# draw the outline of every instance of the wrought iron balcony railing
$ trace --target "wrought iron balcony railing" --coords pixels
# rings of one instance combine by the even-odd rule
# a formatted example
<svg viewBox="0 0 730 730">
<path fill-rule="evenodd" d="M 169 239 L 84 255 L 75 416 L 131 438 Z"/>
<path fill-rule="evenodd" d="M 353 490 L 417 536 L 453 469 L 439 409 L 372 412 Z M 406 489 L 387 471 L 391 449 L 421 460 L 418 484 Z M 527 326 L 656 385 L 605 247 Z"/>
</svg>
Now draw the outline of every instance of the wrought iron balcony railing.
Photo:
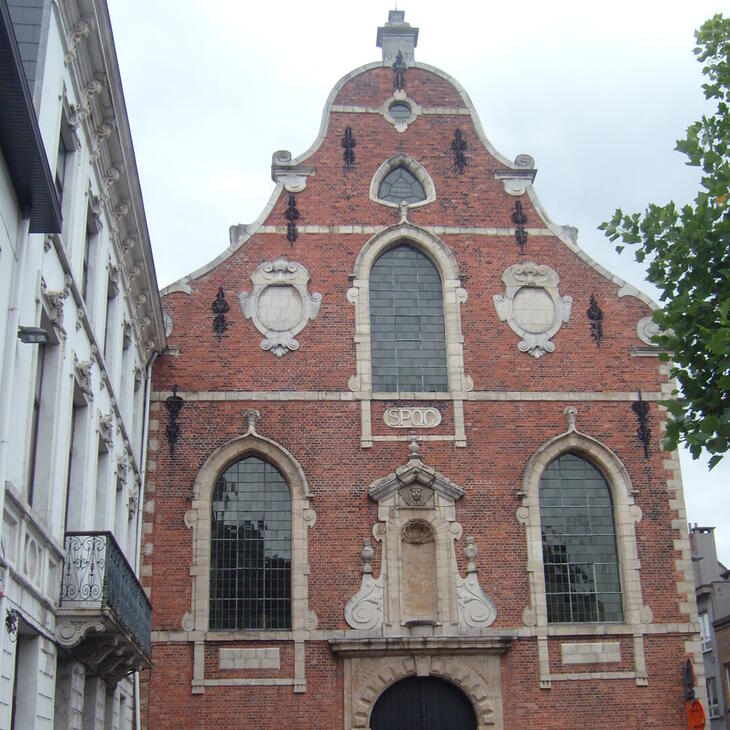
<svg viewBox="0 0 730 730">
<path fill-rule="evenodd" d="M 65 539 L 65 557 L 61 590 L 60 607 L 64 613 L 77 612 L 87 615 L 98 613 L 102 616 L 113 618 L 132 638 L 144 655 L 146 661 L 150 658 L 151 605 L 141 585 L 110 532 L 67 532 Z"/>
</svg>

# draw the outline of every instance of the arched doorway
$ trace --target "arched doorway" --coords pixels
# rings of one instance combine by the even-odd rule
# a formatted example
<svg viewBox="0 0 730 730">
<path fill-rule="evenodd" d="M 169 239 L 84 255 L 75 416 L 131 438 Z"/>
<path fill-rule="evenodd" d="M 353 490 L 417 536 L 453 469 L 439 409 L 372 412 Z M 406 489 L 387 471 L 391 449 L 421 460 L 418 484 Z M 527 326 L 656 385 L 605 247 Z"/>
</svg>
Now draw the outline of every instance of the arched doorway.
<svg viewBox="0 0 730 730">
<path fill-rule="evenodd" d="M 408 677 L 389 687 L 378 699 L 373 709 L 370 722 L 370 730 L 476 730 L 477 723 L 474 711 L 469 700 L 455 685 L 435 677 Z"/>
</svg>

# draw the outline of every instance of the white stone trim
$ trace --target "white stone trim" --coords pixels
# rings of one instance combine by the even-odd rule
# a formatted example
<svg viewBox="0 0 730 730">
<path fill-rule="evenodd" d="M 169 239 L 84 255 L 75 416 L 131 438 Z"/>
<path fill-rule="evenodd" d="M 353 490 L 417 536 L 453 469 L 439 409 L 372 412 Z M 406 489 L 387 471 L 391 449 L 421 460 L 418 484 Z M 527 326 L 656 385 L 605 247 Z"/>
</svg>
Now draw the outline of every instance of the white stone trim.
<svg viewBox="0 0 730 730">
<path fill-rule="evenodd" d="M 195 641 L 202 655 L 202 642 L 212 640 L 219 634 L 236 639 L 294 639 L 296 656 L 298 647 L 316 627 L 316 617 L 309 607 L 308 596 L 308 579 L 309 571 L 307 530 L 314 525 L 316 516 L 310 505 L 311 496 L 303 469 L 289 451 L 272 440 L 257 434 L 251 426 L 247 433 L 224 444 L 211 454 L 198 472 L 194 483 L 191 509 L 184 516 L 185 525 L 193 530 L 193 551 L 190 572 L 192 583 L 191 610 L 183 616 L 182 627 L 190 641 Z M 292 626 L 290 631 L 275 632 L 235 631 L 217 632 L 209 630 L 210 543 L 211 535 L 211 497 L 217 478 L 226 467 L 248 455 L 260 457 L 270 462 L 280 471 L 291 491 L 292 509 L 292 563 L 291 567 L 292 591 L 291 608 Z M 204 664 L 202 660 L 194 663 L 193 692 L 200 692 L 205 685 Z M 295 661 L 295 692 L 305 688 L 304 661 Z"/>
<path fill-rule="evenodd" d="M 384 101 L 380 108 L 380 112 L 387 122 L 393 125 L 399 133 L 405 132 L 409 125 L 415 121 L 422 113 L 422 108 L 416 101 L 409 97 L 403 89 L 397 89 L 393 95 Z M 398 103 L 407 105 L 410 109 L 411 113 L 408 119 L 397 119 L 392 116 L 390 112 L 390 107 Z"/>
<path fill-rule="evenodd" d="M 179 631 L 152 631 L 152 641 L 158 643 L 187 643 L 205 638 L 208 643 L 219 643 L 235 641 L 266 641 L 271 642 L 292 640 L 292 632 L 275 632 L 271 631 L 251 632 L 217 632 L 206 636 L 193 632 Z M 633 627 L 622 624 L 597 624 L 584 626 L 574 625 L 554 626 L 550 628 L 549 638 L 564 637 L 573 640 L 581 637 L 604 640 L 609 636 L 635 636 Z M 505 637 L 511 640 L 515 638 L 535 638 L 540 636 L 542 631 L 534 627 L 522 626 L 499 628 L 493 625 L 485 630 L 473 630 L 464 635 L 463 639 Z M 654 623 L 645 625 L 639 639 L 645 636 L 683 635 L 694 639 L 697 633 L 697 626 L 693 623 Z M 365 632 L 353 629 L 317 629 L 309 632 L 309 640 L 314 641 L 347 640 L 361 639 Z M 373 639 L 382 636 L 382 631 L 373 632 Z"/>
<path fill-rule="evenodd" d="M 243 315 L 247 319 L 251 319 L 256 328 L 265 338 L 260 344 L 261 348 L 281 357 L 290 351 L 298 350 L 300 345 L 295 336 L 304 329 L 310 319 L 314 320 L 318 315 L 322 301 L 322 295 L 318 292 L 308 293 L 308 285 L 311 277 L 307 269 L 299 263 L 280 258 L 272 262 L 267 260 L 256 267 L 250 277 L 253 284 L 253 291 L 249 293 L 245 291 L 239 292 L 238 297 Z M 288 299 L 276 299 L 270 302 L 267 296 L 284 292 L 290 295 Z"/>
<path fill-rule="evenodd" d="M 558 273 L 549 266 L 529 261 L 512 265 L 505 270 L 502 277 L 505 287 L 505 293 L 492 295 L 498 316 L 501 321 L 506 321 L 511 329 L 522 338 L 518 345 L 519 351 L 528 353 L 537 359 L 541 357 L 547 352 L 554 352 L 555 344 L 551 341 L 563 324 L 569 321 L 572 304 L 572 296 L 561 296 L 558 290 L 560 279 Z M 538 315 L 538 320 L 524 321 L 524 309 L 521 314 L 516 302 L 523 294 L 533 300 L 529 311 Z"/>
<path fill-rule="evenodd" d="M 541 402 L 546 401 L 615 402 L 633 402 L 638 400 L 637 392 L 609 391 L 472 391 L 463 395 L 467 401 L 530 401 Z M 299 401 L 353 401 L 357 399 L 354 392 L 323 391 L 185 391 L 177 390 L 178 394 L 187 401 L 268 401 L 272 402 Z M 372 400 L 445 401 L 452 399 L 450 393 L 377 393 L 372 395 Z M 664 400 L 671 396 L 671 385 L 667 392 L 642 392 L 642 400 L 654 402 Z M 172 395 L 172 391 L 155 391 L 151 396 L 151 402 L 163 402 Z"/>
<path fill-rule="evenodd" d="M 371 200 L 379 204 L 399 209 L 401 203 L 384 200 L 378 196 L 380 186 L 385 177 L 393 170 L 399 167 L 403 167 L 413 174 L 422 186 L 426 196 L 424 200 L 414 203 L 408 203 L 408 208 L 416 208 L 424 206 L 436 200 L 436 190 L 432 178 L 424 166 L 415 159 L 404 153 L 398 153 L 380 165 L 371 179 L 369 190 L 369 196 Z"/>
<path fill-rule="evenodd" d="M 563 665 L 586 664 L 613 663 L 621 662 L 620 642 L 615 641 L 613 642 L 579 642 L 581 643 L 568 642 L 561 644 L 561 660 Z"/>
<path fill-rule="evenodd" d="M 548 624 L 545 581 L 544 575 L 539 502 L 539 484 L 544 469 L 555 459 L 565 453 L 574 453 L 592 463 L 602 474 L 611 492 L 621 581 L 624 621 L 620 624 L 596 624 L 591 627 L 606 635 L 623 626 L 640 639 L 635 645 L 634 658 L 635 668 L 632 675 L 640 686 L 647 683 L 642 636 L 653 619 L 651 609 L 643 603 L 635 528 L 642 516 L 641 510 L 635 503 L 634 492 L 629 474 L 614 452 L 594 438 L 576 430 L 573 421 L 568 431 L 545 442 L 530 459 L 524 471 L 521 490 L 522 504 L 517 510 L 517 520 L 526 527 L 527 549 L 527 567 L 532 605 L 525 608 L 523 618 L 525 625 L 533 627 L 539 639 L 538 645 L 540 657 L 540 687 L 549 687 L 551 678 L 547 640 L 549 636 L 575 635 L 585 628 L 579 624 Z"/>
</svg>

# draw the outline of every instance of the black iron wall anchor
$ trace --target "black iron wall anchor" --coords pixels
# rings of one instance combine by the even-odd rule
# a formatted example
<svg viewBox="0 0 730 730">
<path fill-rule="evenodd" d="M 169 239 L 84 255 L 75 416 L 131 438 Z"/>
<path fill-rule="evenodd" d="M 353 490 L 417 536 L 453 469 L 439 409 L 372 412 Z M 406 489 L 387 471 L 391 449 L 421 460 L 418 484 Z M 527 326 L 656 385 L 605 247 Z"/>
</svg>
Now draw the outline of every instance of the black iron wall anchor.
<svg viewBox="0 0 730 730">
<path fill-rule="evenodd" d="M 402 55 L 402 52 L 399 50 L 395 61 L 392 66 L 395 73 L 394 88 L 399 91 L 403 90 L 405 83 L 405 78 L 404 78 L 407 67 Z"/>
<path fill-rule="evenodd" d="M 181 434 L 181 427 L 177 420 L 184 403 L 183 399 L 177 395 L 178 386 L 175 384 L 173 387 L 173 394 L 166 399 L 165 404 L 168 411 L 168 423 L 166 429 L 166 433 L 170 447 L 171 456 L 174 456 L 174 448 Z"/>
<path fill-rule="evenodd" d="M 291 245 L 296 241 L 298 233 L 296 222 L 299 219 L 300 215 L 296 205 L 296 198 L 294 194 L 290 192 L 288 204 L 285 214 L 287 221 L 287 231 L 286 236 Z"/>
<path fill-rule="evenodd" d="M 649 426 L 649 404 L 642 399 L 641 391 L 639 389 L 638 394 L 638 401 L 632 403 L 631 407 L 636 415 L 639 425 L 636 432 L 637 438 L 643 446 L 645 459 L 648 459 L 649 455 L 648 451 L 651 435 L 651 430 Z"/>
<path fill-rule="evenodd" d="M 527 217 L 522 208 L 521 202 L 518 200 L 515 204 L 515 208 L 511 217 L 516 226 L 515 233 L 515 239 L 520 248 L 519 254 L 524 254 L 524 246 L 526 245 L 528 237 L 527 231 L 525 230 L 524 225 L 527 221 Z"/>
<path fill-rule="evenodd" d="M 462 135 L 460 130 L 456 128 L 454 135 L 454 139 L 451 144 L 451 147 L 454 154 L 454 166 L 460 174 L 463 172 L 467 164 L 467 159 L 464 153 L 467 148 L 467 144 Z"/>
<path fill-rule="evenodd" d="M 346 172 L 355 168 L 355 159 L 354 148 L 356 144 L 354 136 L 351 127 L 348 126 L 345 130 L 341 143 L 343 150 L 343 171 Z"/>
<path fill-rule="evenodd" d="M 596 343 L 597 347 L 600 347 L 603 335 L 602 321 L 604 316 L 602 311 L 598 306 L 594 295 L 591 295 L 590 302 L 590 306 L 587 311 L 587 316 L 589 320 L 591 335 Z"/>
<path fill-rule="evenodd" d="M 223 335 L 230 325 L 230 322 L 226 320 L 225 314 L 229 311 L 230 307 L 225 299 L 223 287 L 220 286 L 216 297 L 211 306 L 212 311 L 214 315 L 213 320 L 213 330 L 216 335 L 219 342 L 221 341 Z"/>
</svg>

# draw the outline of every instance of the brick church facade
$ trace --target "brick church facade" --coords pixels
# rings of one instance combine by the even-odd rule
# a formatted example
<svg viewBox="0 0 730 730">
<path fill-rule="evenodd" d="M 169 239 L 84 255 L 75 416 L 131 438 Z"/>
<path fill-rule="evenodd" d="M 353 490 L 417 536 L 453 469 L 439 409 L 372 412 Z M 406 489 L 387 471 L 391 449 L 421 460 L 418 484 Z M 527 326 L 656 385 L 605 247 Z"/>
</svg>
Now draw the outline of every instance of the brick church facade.
<svg viewBox="0 0 730 730">
<path fill-rule="evenodd" d="M 652 344 L 651 301 L 592 261 L 577 245 L 574 230 L 551 223 L 533 191 L 534 161 L 525 154 L 510 162 L 490 146 L 467 94 L 448 74 L 413 60 L 418 31 L 396 10 L 377 34 L 384 60 L 358 68 L 339 80 L 327 101 L 320 134 L 305 154 L 274 153 L 271 172 L 277 187 L 257 222 L 231 228 L 231 246 L 211 263 L 163 291 L 169 347 L 154 365 L 145 505 L 143 583 L 152 601 L 152 670 L 144 679 L 143 717 L 149 728 L 332 728 L 386 730 L 418 728 L 685 728 L 682 664 L 692 657 L 700 688 L 704 685 L 679 459 L 661 450 L 664 411 L 659 404 L 672 386 Z"/>
</svg>

